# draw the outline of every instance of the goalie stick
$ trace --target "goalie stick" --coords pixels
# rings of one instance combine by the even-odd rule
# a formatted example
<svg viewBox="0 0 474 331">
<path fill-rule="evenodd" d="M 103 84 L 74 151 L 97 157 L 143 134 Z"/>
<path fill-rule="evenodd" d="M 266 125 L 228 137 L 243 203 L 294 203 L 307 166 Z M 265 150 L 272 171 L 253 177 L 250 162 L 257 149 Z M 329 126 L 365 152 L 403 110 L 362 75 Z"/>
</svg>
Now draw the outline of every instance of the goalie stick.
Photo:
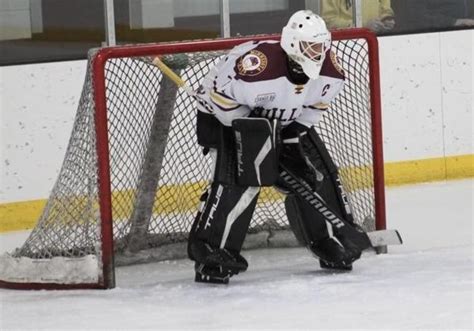
<svg viewBox="0 0 474 331">
<path fill-rule="evenodd" d="M 163 73 L 165 75 L 170 79 L 178 86 L 184 89 L 187 94 L 192 97 L 195 98 L 199 99 L 199 98 L 196 92 L 178 75 L 170 68 L 157 56 L 152 60 L 152 64 L 158 67 Z"/>
<path fill-rule="evenodd" d="M 280 165 L 280 176 L 281 180 L 295 191 L 295 193 L 308 202 L 314 208 L 325 217 L 325 219 L 333 225 L 341 234 L 346 235 L 354 241 L 354 244 L 358 245 L 361 250 L 372 248 L 379 252 L 383 251 L 385 246 L 392 245 L 398 245 L 403 243 L 402 239 L 397 230 L 382 230 L 367 232 L 360 231 L 351 225 L 331 209 L 321 197 L 315 192 L 304 182 L 291 173 L 284 165 Z M 166 76 L 185 91 L 188 95 L 200 101 L 199 95 L 178 75 L 171 69 L 157 56 L 151 62 L 160 69 L 163 73 Z"/>
</svg>

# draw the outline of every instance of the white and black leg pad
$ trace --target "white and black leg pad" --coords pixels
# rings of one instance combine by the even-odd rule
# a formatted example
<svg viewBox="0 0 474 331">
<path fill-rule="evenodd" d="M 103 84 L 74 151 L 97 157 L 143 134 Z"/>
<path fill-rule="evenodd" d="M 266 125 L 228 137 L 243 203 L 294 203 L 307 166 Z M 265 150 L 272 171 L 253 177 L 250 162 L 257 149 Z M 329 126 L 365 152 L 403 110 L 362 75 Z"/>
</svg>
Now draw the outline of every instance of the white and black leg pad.
<svg viewBox="0 0 474 331">
<path fill-rule="evenodd" d="M 232 121 L 232 127 L 235 139 L 236 148 L 237 184 L 244 186 L 273 186 L 278 177 L 278 159 L 277 146 L 279 127 L 278 121 L 270 121 L 264 118 L 239 118 Z"/>
<path fill-rule="evenodd" d="M 314 146 L 312 154 L 317 154 L 321 158 L 323 171 L 328 173 L 329 180 L 325 180 L 320 190 L 320 194 L 329 202 L 334 202 L 333 206 L 349 223 L 354 224 L 354 217 L 345 191 L 340 178 L 338 170 L 325 145 L 315 130 L 312 129 L 308 131 L 308 137 Z"/>
<path fill-rule="evenodd" d="M 259 191 L 259 187 L 246 187 L 227 185 L 213 182 L 204 208 L 198 217 L 196 224 L 193 227 L 192 239 L 202 241 L 209 244 L 213 248 L 227 249 L 233 252 L 240 252 L 243 243 L 257 202 Z"/>
<path fill-rule="evenodd" d="M 325 238 L 329 237 L 328 229 L 327 227 L 325 218 L 304 200 L 293 194 L 288 194 L 285 199 L 285 208 L 288 220 L 289 220 L 290 226 L 298 242 L 304 246 L 309 247 Z"/>
</svg>

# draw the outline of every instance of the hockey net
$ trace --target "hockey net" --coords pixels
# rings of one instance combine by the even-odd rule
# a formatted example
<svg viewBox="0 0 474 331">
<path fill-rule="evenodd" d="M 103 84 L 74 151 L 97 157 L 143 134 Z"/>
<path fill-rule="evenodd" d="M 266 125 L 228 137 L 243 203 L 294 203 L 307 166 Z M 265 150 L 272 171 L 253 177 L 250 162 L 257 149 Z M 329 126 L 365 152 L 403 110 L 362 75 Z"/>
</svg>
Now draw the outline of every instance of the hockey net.
<svg viewBox="0 0 474 331">
<path fill-rule="evenodd" d="M 72 133 L 61 170 L 43 213 L 25 243 L 13 252 L 0 257 L 0 284 L 7 287 L 28 288 L 114 288 L 114 266 L 118 265 L 184 257 L 186 239 L 198 207 L 200 195 L 207 185 L 211 174 L 212 162 L 197 145 L 195 134 L 196 102 L 162 74 L 151 60 L 158 55 L 195 90 L 210 68 L 232 47 L 248 40 L 278 40 L 278 35 L 179 43 L 115 47 L 90 51 L 86 77 Z M 385 222 L 380 117 L 377 44 L 375 36 L 366 30 L 334 31 L 332 47 L 340 58 L 347 77 L 344 90 L 331 105 L 317 129 L 338 166 L 357 222 L 367 229 L 384 228 Z M 295 245 L 285 214 L 282 195 L 272 189 L 264 189 L 254 214 L 244 248 Z"/>
</svg>

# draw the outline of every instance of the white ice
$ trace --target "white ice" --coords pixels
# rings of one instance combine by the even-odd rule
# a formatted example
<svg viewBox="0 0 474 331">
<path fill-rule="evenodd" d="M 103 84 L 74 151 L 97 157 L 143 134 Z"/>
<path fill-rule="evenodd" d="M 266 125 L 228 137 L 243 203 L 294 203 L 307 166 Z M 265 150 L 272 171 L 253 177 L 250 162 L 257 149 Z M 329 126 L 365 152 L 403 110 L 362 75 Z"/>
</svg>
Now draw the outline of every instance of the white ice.
<svg viewBox="0 0 474 331">
<path fill-rule="evenodd" d="M 473 180 L 462 180 L 387 189 L 388 226 L 399 230 L 405 241 L 404 245 L 390 248 L 387 255 L 364 254 L 351 273 L 334 274 L 320 269 L 315 259 L 304 249 L 275 249 L 243 252 L 251 264 L 248 271 L 231 279 L 231 283 L 226 286 L 193 283 L 193 268 L 191 262 L 184 260 L 118 268 L 117 277 L 118 287 L 112 290 L 39 291 L 1 290 L 1 312 L 0 329 L 187 329 L 375 329 L 451 329 L 473 330 Z M 24 232 L 0 236 L 2 250 L 13 248 L 14 242 L 24 237 Z"/>
</svg>

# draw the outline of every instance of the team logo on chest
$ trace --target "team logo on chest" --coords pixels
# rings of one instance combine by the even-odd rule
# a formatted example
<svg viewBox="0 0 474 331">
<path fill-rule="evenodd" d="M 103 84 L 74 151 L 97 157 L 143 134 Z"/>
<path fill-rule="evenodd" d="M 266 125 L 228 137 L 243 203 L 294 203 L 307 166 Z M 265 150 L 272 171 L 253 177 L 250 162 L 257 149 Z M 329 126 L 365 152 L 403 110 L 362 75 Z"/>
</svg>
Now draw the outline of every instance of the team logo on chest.
<svg viewBox="0 0 474 331">
<path fill-rule="evenodd" d="M 253 76 L 257 75 L 263 71 L 264 71 L 267 66 L 268 62 L 266 55 L 261 52 L 256 50 L 253 50 L 248 53 L 244 55 L 238 60 L 237 67 L 239 74 L 245 76 Z"/>
<path fill-rule="evenodd" d="M 330 58 L 333 64 L 335 69 L 341 74 L 343 75 L 344 73 L 344 71 L 341 64 L 339 59 L 335 53 L 331 51 L 330 54 Z"/>
</svg>

